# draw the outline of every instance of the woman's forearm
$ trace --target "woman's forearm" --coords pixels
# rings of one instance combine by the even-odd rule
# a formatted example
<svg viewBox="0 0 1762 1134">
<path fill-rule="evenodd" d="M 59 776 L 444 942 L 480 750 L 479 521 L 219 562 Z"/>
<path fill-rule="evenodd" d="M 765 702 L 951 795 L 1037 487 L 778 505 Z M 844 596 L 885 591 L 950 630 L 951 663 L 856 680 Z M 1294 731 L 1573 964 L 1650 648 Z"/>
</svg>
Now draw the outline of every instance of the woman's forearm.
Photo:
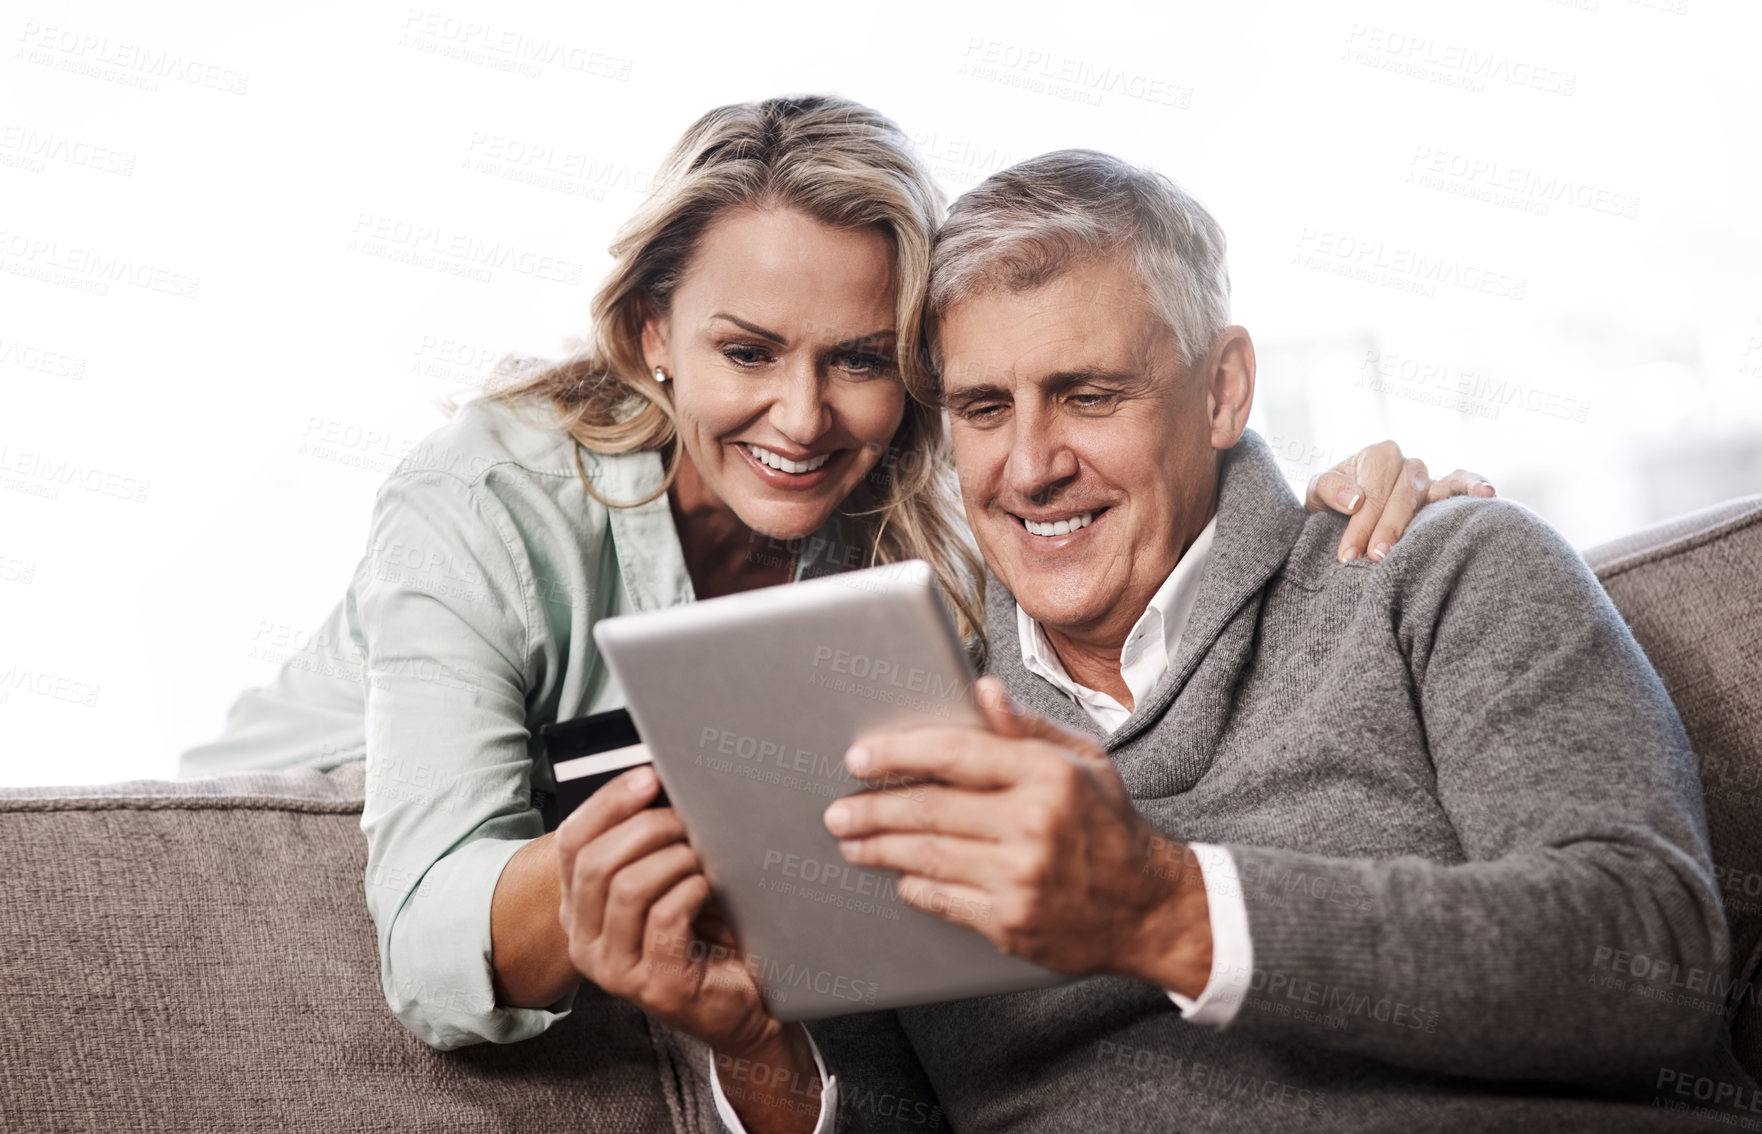
<svg viewBox="0 0 1762 1134">
<path fill-rule="evenodd" d="M 524 845 L 505 865 L 492 896 L 491 922 L 493 982 L 498 1006 L 544 1007 L 556 1002 L 579 984 L 582 978 L 569 959 L 567 938 L 559 920 L 561 894 L 554 834 L 546 834 Z"/>
</svg>

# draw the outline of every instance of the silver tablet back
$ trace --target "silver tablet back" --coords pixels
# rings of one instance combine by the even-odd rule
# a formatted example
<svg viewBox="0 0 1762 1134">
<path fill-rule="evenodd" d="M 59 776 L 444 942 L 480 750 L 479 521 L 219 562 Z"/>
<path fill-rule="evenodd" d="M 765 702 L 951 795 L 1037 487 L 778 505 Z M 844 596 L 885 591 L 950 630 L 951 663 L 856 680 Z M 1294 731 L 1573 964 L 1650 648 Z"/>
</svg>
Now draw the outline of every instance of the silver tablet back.
<svg viewBox="0 0 1762 1134">
<path fill-rule="evenodd" d="M 912 561 L 601 621 L 594 631 L 657 769 L 776 1018 L 801 1020 L 1050 985 L 1067 978 L 1001 952 L 975 931 L 909 907 L 896 896 L 894 872 L 860 868 L 845 862 L 821 818 L 832 798 L 866 789 L 844 770 L 843 754 L 856 737 L 871 730 L 927 724 L 978 723 L 970 668 L 936 593 L 928 565 Z"/>
</svg>

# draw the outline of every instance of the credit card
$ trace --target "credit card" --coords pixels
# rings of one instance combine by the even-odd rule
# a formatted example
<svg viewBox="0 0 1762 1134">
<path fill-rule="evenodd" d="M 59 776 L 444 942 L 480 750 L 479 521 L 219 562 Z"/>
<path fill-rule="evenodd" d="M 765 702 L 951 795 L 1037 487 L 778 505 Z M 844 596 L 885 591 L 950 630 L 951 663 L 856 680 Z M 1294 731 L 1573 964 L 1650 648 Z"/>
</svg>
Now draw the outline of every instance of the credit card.
<svg viewBox="0 0 1762 1134">
<path fill-rule="evenodd" d="M 547 832 L 555 829 L 567 815 L 607 783 L 632 768 L 652 762 L 627 711 L 616 709 L 541 727 L 540 733 L 556 784 L 556 794 L 534 792 Z M 669 807 L 664 788 L 648 806 Z"/>
</svg>

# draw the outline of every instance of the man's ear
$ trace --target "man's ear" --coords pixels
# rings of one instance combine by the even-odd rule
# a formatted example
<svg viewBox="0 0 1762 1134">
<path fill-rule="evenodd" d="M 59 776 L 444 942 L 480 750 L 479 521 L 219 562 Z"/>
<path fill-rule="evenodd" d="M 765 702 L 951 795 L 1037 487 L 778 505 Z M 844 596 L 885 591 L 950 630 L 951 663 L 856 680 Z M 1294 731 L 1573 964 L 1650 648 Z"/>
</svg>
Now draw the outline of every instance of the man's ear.
<svg viewBox="0 0 1762 1134">
<path fill-rule="evenodd" d="M 658 367 L 671 373 L 672 367 L 668 346 L 669 328 L 667 320 L 645 307 L 645 316 L 641 334 L 641 344 L 646 367 L 651 371 Z"/>
<path fill-rule="evenodd" d="M 1251 338 L 1244 327 L 1233 325 L 1222 331 L 1200 364 L 1202 381 L 1206 383 L 1211 445 L 1216 450 L 1225 450 L 1236 444 L 1246 427 L 1253 400 L 1256 371 L 1256 357 Z"/>
</svg>

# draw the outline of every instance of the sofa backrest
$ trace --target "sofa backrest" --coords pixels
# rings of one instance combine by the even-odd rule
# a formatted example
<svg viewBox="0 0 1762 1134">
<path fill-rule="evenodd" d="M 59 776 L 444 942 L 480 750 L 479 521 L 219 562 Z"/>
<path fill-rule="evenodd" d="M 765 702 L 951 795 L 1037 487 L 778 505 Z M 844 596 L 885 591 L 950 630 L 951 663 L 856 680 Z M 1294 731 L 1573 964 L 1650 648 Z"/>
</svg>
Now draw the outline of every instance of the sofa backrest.
<svg viewBox="0 0 1762 1134">
<path fill-rule="evenodd" d="M 702 1131 L 716 1128 L 702 1109 L 696 1061 L 677 1035 L 653 1027 L 630 1005 L 584 986 L 570 1015 L 534 1041 L 437 1052 L 410 1034 L 388 1010 L 380 985 L 375 935 L 363 900 L 362 765 L 357 762 L 326 773 L 303 769 L 184 781 L 146 781 L 89 788 L 0 789 L 0 984 L 6 1000 L 0 1032 L 0 1129 L 25 1131 L 445 1129 L 451 1131 Z"/>
<path fill-rule="evenodd" d="M 1757 987 L 1762 961 L 1762 495 L 1735 500 L 1587 551 L 1586 557 L 1661 676 L 1683 720 L 1699 764 L 1708 818 L 1712 853 L 1733 939 L 1733 985 L 1728 1010 L 1735 1052 L 1753 1077 L 1762 1079 L 1762 991 Z"/>
</svg>

